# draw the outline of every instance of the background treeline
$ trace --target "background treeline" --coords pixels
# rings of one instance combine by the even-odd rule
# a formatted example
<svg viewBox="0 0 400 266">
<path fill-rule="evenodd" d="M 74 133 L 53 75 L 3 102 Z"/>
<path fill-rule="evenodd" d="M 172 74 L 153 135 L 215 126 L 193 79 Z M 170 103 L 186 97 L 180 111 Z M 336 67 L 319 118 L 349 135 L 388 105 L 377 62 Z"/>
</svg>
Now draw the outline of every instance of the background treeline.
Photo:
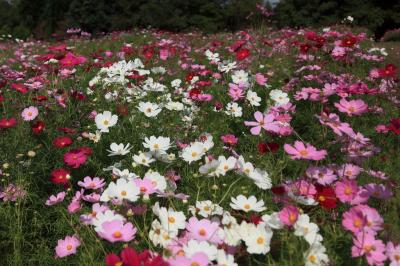
<svg viewBox="0 0 400 266">
<path fill-rule="evenodd" d="M 281 0 L 273 10 L 274 15 L 268 19 L 256 8 L 256 4 L 261 4 L 271 9 L 267 0 L 106 0 L 0 0 L 0 33 L 10 33 L 17 37 L 46 37 L 55 32 L 64 33 L 67 28 L 80 28 L 91 33 L 109 32 L 115 30 L 123 30 L 138 27 L 149 27 L 177 31 L 197 29 L 206 32 L 214 32 L 224 30 L 233 31 L 250 26 L 256 26 L 260 23 L 267 22 L 278 27 L 323 26 L 339 23 L 344 18 L 349 15 L 355 18 L 354 24 L 366 27 L 378 37 L 382 36 L 386 30 L 400 27 L 400 0 Z"/>
</svg>

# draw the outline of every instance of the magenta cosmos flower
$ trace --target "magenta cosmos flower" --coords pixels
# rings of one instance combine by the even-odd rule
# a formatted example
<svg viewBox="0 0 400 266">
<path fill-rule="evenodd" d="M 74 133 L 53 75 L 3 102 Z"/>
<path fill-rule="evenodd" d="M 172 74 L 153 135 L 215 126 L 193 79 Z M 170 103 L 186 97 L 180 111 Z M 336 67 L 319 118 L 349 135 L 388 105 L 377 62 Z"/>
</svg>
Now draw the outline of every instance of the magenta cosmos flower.
<svg viewBox="0 0 400 266">
<path fill-rule="evenodd" d="M 38 113 L 39 113 L 37 108 L 33 106 L 31 106 L 26 108 L 22 111 L 21 115 L 24 121 L 31 121 L 35 119 L 38 115 Z"/>
<path fill-rule="evenodd" d="M 238 139 L 235 135 L 231 134 L 228 134 L 221 136 L 221 140 L 225 143 L 224 144 L 232 145 L 233 146 L 237 144 L 238 143 Z"/>
<path fill-rule="evenodd" d="M 356 197 L 359 190 L 359 188 L 355 180 L 351 180 L 345 179 L 344 180 L 337 182 L 335 188 L 335 193 L 341 202 L 350 202 Z"/>
<path fill-rule="evenodd" d="M 56 257 L 60 258 L 71 255 L 71 254 L 75 254 L 77 250 L 75 249 L 80 246 L 80 242 L 79 239 L 74 236 L 66 236 L 66 237 L 63 241 L 62 239 L 58 240 L 58 243 L 56 249 L 55 247 Z"/>
<path fill-rule="evenodd" d="M 360 115 L 368 111 L 368 106 L 364 101 L 360 99 L 347 101 L 346 99 L 341 99 L 339 103 L 335 103 L 335 107 L 337 107 L 339 111 L 345 113 L 349 116 L 358 115 Z"/>
<path fill-rule="evenodd" d="M 271 114 L 268 114 L 264 116 L 264 114 L 258 111 L 254 113 L 255 120 L 257 121 L 246 121 L 244 122 L 246 126 L 253 126 L 250 130 L 251 134 L 254 135 L 259 135 L 261 131 L 261 128 L 263 128 L 267 131 L 277 133 L 279 133 L 280 128 L 276 121 L 274 123 L 275 116 Z"/>
<path fill-rule="evenodd" d="M 64 162 L 69 166 L 73 168 L 77 168 L 81 165 L 85 163 L 87 159 L 87 155 L 83 151 L 79 149 L 80 150 L 72 150 L 64 154 Z"/>
<path fill-rule="evenodd" d="M 290 205 L 289 205 L 285 207 L 278 213 L 279 218 L 282 223 L 286 225 L 291 226 L 295 224 L 298 218 L 299 214 L 297 207 Z"/>
<path fill-rule="evenodd" d="M 303 142 L 299 141 L 295 141 L 294 146 L 288 145 L 290 144 L 285 144 L 284 147 L 285 152 L 289 154 L 293 160 L 297 159 L 316 160 L 320 160 L 324 159 L 327 154 L 326 150 L 322 150 L 318 151 L 315 147 L 309 144 L 304 144 Z"/>
<path fill-rule="evenodd" d="M 360 232 L 353 238 L 352 257 L 356 257 L 365 256 L 369 265 L 383 265 L 383 263 L 387 258 L 384 252 L 386 248 L 384 243 L 380 240 L 375 239 L 374 235 L 370 233 Z"/>
<path fill-rule="evenodd" d="M 131 241 L 134 237 L 137 231 L 137 229 L 129 222 L 125 224 L 122 221 L 118 220 L 114 220 L 112 221 L 104 222 L 102 225 L 102 229 L 98 232 L 99 236 L 111 242 L 111 243 L 118 242 L 127 242 Z"/>
</svg>

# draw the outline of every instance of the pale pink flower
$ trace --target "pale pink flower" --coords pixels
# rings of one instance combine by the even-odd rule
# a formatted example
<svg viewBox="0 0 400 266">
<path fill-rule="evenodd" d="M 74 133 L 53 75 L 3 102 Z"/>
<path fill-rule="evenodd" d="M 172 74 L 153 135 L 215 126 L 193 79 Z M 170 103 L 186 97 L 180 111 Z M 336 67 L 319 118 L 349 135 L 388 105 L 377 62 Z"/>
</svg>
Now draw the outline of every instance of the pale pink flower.
<svg viewBox="0 0 400 266">
<path fill-rule="evenodd" d="M 246 121 L 244 122 L 246 126 L 253 126 L 250 130 L 251 134 L 254 135 L 259 135 L 261 131 L 261 128 L 265 129 L 265 130 L 270 132 L 279 133 L 280 128 L 277 122 L 273 120 L 276 118 L 273 114 L 268 114 L 264 116 L 264 114 L 258 111 L 254 113 L 255 120 L 257 121 Z"/>
<path fill-rule="evenodd" d="M 31 121 L 35 119 L 38 115 L 38 113 L 39 113 L 37 108 L 33 106 L 31 106 L 26 108 L 22 111 L 21 115 L 24 121 Z"/>
<path fill-rule="evenodd" d="M 200 241 L 208 241 L 217 244 L 221 242 L 221 238 L 220 238 L 218 233 L 219 229 L 219 224 L 216 222 L 211 222 L 211 221 L 207 219 L 203 219 L 199 220 L 195 217 L 191 217 L 186 225 L 186 229 L 190 235 L 191 238 Z"/>
<path fill-rule="evenodd" d="M 304 144 L 303 142 L 299 141 L 295 141 L 294 146 L 288 145 L 290 144 L 285 144 L 284 147 L 285 152 L 291 155 L 291 159 L 295 160 L 296 159 L 317 160 L 321 160 L 325 158 L 327 154 L 326 150 L 322 150 L 318 151 L 315 147 L 309 144 Z"/>
<path fill-rule="evenodd" d="M 56 257 L 60 258 L 71 255 L 71 254 L 75 254 L 77 250 L 75 249 L 80 246 L 80 242 L 79 239 L 74 236 L 66 236 L 66 238 L 62 240 L 63 239 L 58 240 L 58 243 L 55 249 L 56 255 Z"/>
<path fill-rule="evenodd" d="M 392 242 L 388 242 L 386 246 L 386 252 L 387 256 L 390 261 L 390 262 L 389 266 L 400 266 L 400 244 L 399 244 L 395 246 Z"/>
<path fill-rule="evenodd" d="M 84 182 L 80 181 L 79 180 L 78 185 L 86 189 L 91 189 L 95 190 L 101 188 L 105 185 L 104 181 L 105 180 L 98 177 L 91 178 L 90 176 L 86 176 L 83 181 Z"/>
<path fill-rule="evenodd" d="M 64 200 L 66 194 L 64 191 L 59 193 L 55 196 L 53 195 L 52 194 L 46 202 L 45 204 L 48 206 L 51 206 L 61 202 Z"/>
<path fill-rule="evenodd" d="M 265 85 L 268 79 L 262 74 L 261 73 L 257 73 L 255 76 L 255 79 L 258 85 L 263 86 Z"/>
<path fill-rule="evenodd" d="M 339 103 L 334 103 L 335 107 L 337 107 L 339 111 L 345 113 L 349 116 L 358 115 L 360 115 L 368 111 L 368 106 L 364 101 L 360 99 L 347 101 L 345 98 L 341 99 Z"/>
<path fill-rule="evenodd" d="M 114 220 L 112 221 L 104 222 L 101 226 L 101 231 L 98 231 L 98 235 L 112 243 L 121 241 L 123 242 L 127 242 L 131 241 L 134 237 L 137 231 L 137 229 L 129 222 L 125 224 L 122 221 L 118 220 Z"/>
</svg>

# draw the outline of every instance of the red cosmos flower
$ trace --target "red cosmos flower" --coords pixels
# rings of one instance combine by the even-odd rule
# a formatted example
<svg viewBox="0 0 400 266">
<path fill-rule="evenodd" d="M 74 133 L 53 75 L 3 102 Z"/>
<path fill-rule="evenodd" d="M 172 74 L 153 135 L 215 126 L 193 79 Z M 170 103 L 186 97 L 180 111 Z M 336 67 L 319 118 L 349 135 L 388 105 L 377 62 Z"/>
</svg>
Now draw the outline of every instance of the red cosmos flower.
<svg viewBox="0 0 400 266">
<path fill-rule="evenodd" d="M 46 101 L 48 98 L 47 97 L 42 95 L 38 95 L 38 96 L 32 98 L 32 100 L 41 102 L 42 101 Z"/>
<path fill-rule="evenodd" d="M 78 55 L 77 56 L 69 52 L 59 61 L 59 62 L 62 67 L 71 67 L 85 63 L 87 60 L 85 57 Z"/>
<path fill-rule="evenodd" d="M 192 89 L 189 91 L 189 97 L 192 99 L 199 98 L 197 97 L 201 94 L 201 90 L 196 88 Z"/>
<path fill-rule="evenodd" d="M 239 49 L 236 53 L 236 59 L 240 61 L 245 59 L 250 55 L 250 51 L 249 50 L 245 48 L 243 48 Z"/>
<path fill-rule="evenodd" d="M 82 150 L 78 149 L 74 149 L 64 154 L 64 162 L 69 166 L 73 168 L 78 168 L 87 161 L 87 156 Z"/>
<path fill-rule="evenodd" d="M 341 40 L 341 44 L 339 44 L 343 47 L 353 47 L 357 42 L 357 37 L 354 36 L 349 34 L 350 35 L 346 35 L 346 37 L 345 37 Z"/>
<path fill-rule="evenodd" d="M 38 134 L 42 132 L 45 128 L 45 124 L 44 122 L 39 120 L 40 121 L 35 122 L 31 127 L 32 131 L 34 134 Z"/>
<path fill-rule="evenodd" d="M 284 186 L 275 186 L 271 188 L 272 193 L 276 195 L 284 195 L 286 192 L 286 190 Z"/>
<path fill-rule="evenodd" d="M 197 76 L 197 74 L 192 72 L 190 73 L 188 73 L 185 78 L 185 82 L 186 81 L 188 82 L 192 80 L 194 76 Z"/>
<path fill-rule="evenodd" d="M 70 171 L 67 170 L 63 168 L 56 168 L 58 169 L 54 169 L 51 173 L 51 182 L 53 182 L 55 184 L 61 184 L 65 185 L 69 183 L 70 175 Z"/>
<path fill-rule="evenodd" d="M 390 131 L 396 134 L 396 135 L 400 135 L 400 116 L 399 118 L 393 119 L 390 120 L 390 123 L 388 127 L 386 128 Z"/>
<path fill-rule="evenodd" d="M 87 156 L 88 156 L 92 155 L 93 151 L 90 147 L 83 147 L 76 149 L 82 152 Z"/>
<path fill-rule="evenodd" d="M 260 154 L 264 154 L 268 152 L 276 153 L 279 149 L 279 144 L 273 142 L 267 143 L 269 142 L 260 142 L 257 147 Z"/>
<path fill-rule="evenodd" d="M 25 94 L 29 91 L 28 90 L 23 84 L 18 84 L 14 83 L 10 86 L 12 86 L 12 88 L 19 92 L 23 94 Z"/>
<path fill-rule="evenodd" d="M 337 200 L 335 193 L 335 190 L 331 187 L 327 187 L 317 186 L 317 194 L 315 195 L 315 199 L 319 202 L 320 206 L 328 210 L 336 208 L 336 204 Z"/>
<path fill-rule="evenodd" d="M 250 216 L 250 220 L 253 224 L 258 225 L 262 220 L 263 219 L 259 216 L 255 214 L 253 214 Z"/>
<path fill-rule="evenodd" d="M 300 53 L 304 54 L 308 52 L 311 48 L 311 45 L 307 43 L 303 44 L 300 44 Z"/>
<path fill-rule="evenodd" d="M 378 70 L 379 76 L 383 78 L 391 77 L 393 78 L 397 77 L 396 76 L 397 67 L 392 64 L 388 64 L 384 67 L 386 68 L 380 69 Z"/>
<path fill-rule="evenodd" d="M 55 138 L 53 141 L 53 145 L 58 148 L 62 148 L 70 146 L 73 142 L 72 139 L 66 136 L 62 136 Z"/>
<path fill-rule="evenodd" d="M 117 255 L 113 253 L 108 254 L 105 258 L 106 264 L 108 266 L 168 266 L 169 264 L 163 260 L 160 255 L 156 256 L 152 256 L 150 252 L 146 250 L 138 254 L 133 248 L 127 247 L 121 252 L 121 258 Z"/>
<path fill-rule="evenodd" d="M 16 122 L 16 119 L 14 118 L 9 118 L 11 119 L 2 118 L 4 119 L 0 119 L 0 128 L 10 128 L 14 126 L 15 126 Z"/>
</svg>

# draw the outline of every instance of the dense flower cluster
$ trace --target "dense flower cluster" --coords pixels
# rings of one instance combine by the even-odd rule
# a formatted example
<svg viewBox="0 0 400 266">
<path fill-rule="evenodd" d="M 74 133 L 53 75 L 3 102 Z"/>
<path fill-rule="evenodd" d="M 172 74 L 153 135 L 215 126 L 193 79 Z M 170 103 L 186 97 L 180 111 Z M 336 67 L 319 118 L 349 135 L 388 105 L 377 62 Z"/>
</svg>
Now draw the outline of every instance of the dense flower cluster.
<svg viewBox="0 0 400 266">
<path fill-rule="evenodd" d="M 48 149 L 57 161 L 48 172 L 49 180 L 57 189 L 42 203 L 49 207 L 63 206 L 69 214 L 79 217 L 80 226 L 85 226 L 103 241 L 113 244 L 113 250 L 105 258 L 106 265 L 244 265 L 255 258 L 274 258 L 283 236 L 301 247 L 294 248 L 306 265 L 336 265 L 329 256 L 329 222 L 353 238 L 352 247 L 348 252 L 353 257 L 363 257 L 369 265 L 383 265 L 388 260 L 395 266 L 400 262 L 400 245 L 382 236 L 384 217 L 376 201 L 392 199 L 395 191 L 390 178 L 367 163 L 381 152 L 374 138 L 380 134 L 390 134 L 390 139 L 400 136 L 400 118 L 393 117 L 384 124 L 367 125 L 377 132 L 363 134 L 363 126 L 353 121 L 385 112 L 386 107 L 375 100 L 378 96 L 390 103 L 399 103 L 399 97 L 394 92 L 398 83 L 396 65 L 381 65 L 387 53 L 379 49 L 364 49 L 360 44 L 366 39 L 366 35 L 325 29 L 321 32 L 282 30 L 268 37 L 242 31 L 223 41 L 213 41 L 192 46 L 187 38 L 193 37 L 146 31 L 140 32 L 151 36 L 151 42 L 141 46 L 124 43 L 116 50 L 98 51 L 88 56 L 64 43 L 46 47 L 47 51 L 23 48 L 36 46 L 32 41 L 15 49 L 16 60 L 27 69 L 35 69 L 36 76 L 27 71 L 21 72 L 6 64 L 0 69 L 8 90 L 0 95 L 0 102 L 12 101 L 12 95 L 31 95 L 29 104 L 17 105 L 19 115 L 8 113 L 0 117 L 0 134 L 12 134 L 14 126 L 26 127 L 38 138 L 49 139 Z M 74 230 L 75 234 L 59 240 L 55 248 L 56 257 L 61 258 L 77 253 L 85 239 Z M 277 77 L 280 66 L 265 66 L 261 58 L 286 56 L 295 60 L 292 76 Z M 331 70 L 363 61 L 369 68 L 363 77 Z M 26 191 L 12 184 L 0 191 L 0 196 L 5 202 L 25 197 Z M 71 110 L 72 124 L 60 119 L 51 120 L 51 116 L 61 116 L 55 112 Z M 127 244 L 121 251 L 119 242 Z"/>
</svg>

